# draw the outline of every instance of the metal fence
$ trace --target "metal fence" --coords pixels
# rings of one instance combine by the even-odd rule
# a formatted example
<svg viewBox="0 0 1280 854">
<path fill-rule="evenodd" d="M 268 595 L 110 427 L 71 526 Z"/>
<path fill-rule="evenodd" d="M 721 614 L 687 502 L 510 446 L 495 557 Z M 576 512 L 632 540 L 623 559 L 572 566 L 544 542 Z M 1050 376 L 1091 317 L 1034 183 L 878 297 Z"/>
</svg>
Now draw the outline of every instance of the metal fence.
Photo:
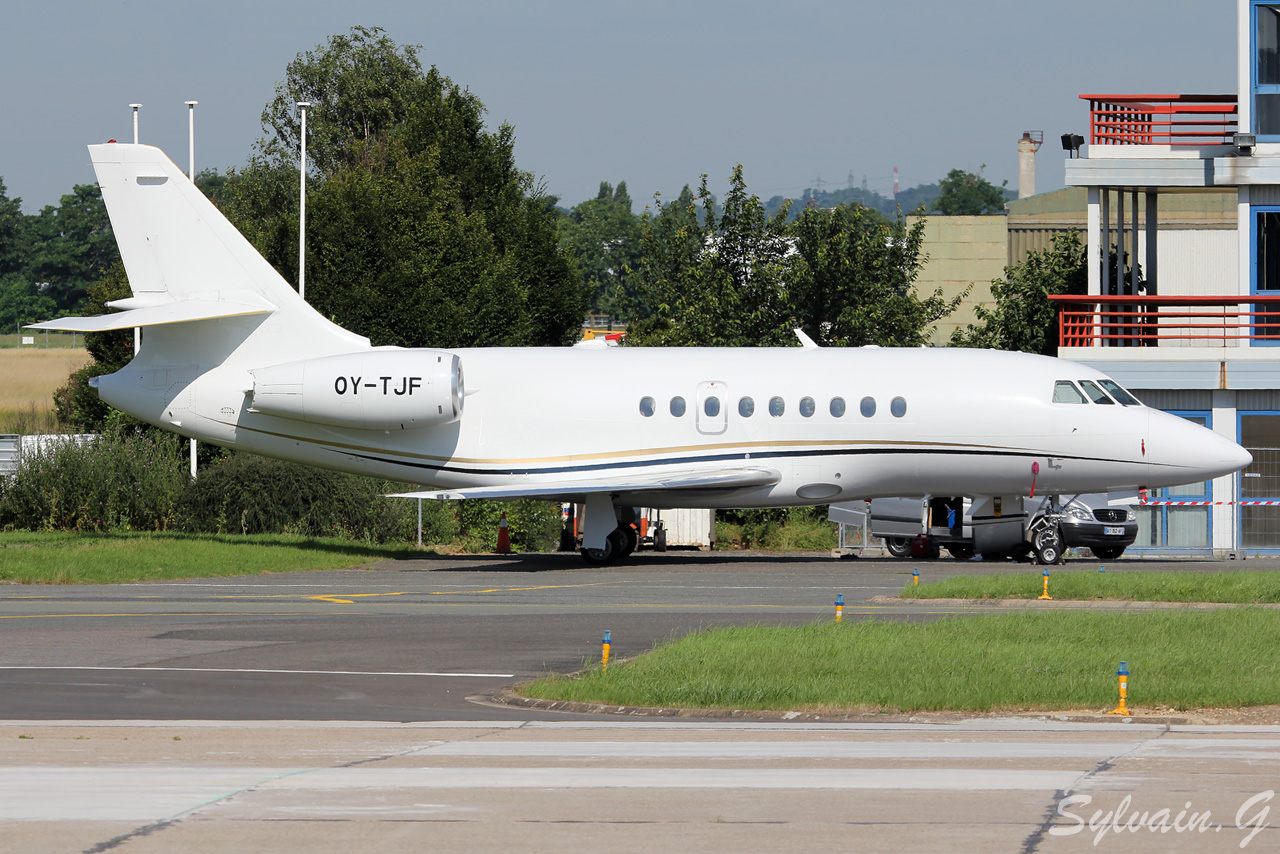
<svg viewBox="0 0 1280 854">
<path fill-rule="evenodd" d="M 1254 457 L 1253 463 L 1242 473 L 1241 480 L 1239 513 L 1242 548 L 1280 548 L 1280 448 L 1246 448 Z"/>
</svg>

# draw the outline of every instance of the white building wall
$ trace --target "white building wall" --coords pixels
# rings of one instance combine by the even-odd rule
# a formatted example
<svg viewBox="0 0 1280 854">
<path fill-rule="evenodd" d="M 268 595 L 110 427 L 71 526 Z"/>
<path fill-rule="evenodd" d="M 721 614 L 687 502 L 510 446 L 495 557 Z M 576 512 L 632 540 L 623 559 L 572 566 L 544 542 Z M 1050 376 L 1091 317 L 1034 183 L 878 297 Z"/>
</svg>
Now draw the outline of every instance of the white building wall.
<svg viewBox="0 0 1280 854">
<path fill-rule="evenodd" d="M 1238 293 L 1239 254 L 1237 232 L 1232 229 L 1189 229 L 1167 230 L 1161 229 L 1157 238 L 1157 287 L 1159 296 L 1208 295 L 1234 295 Z M 1145 233 L 1139 232 L 1139 259 L 1145 258 L 1147 243 Z"/>
</svg>

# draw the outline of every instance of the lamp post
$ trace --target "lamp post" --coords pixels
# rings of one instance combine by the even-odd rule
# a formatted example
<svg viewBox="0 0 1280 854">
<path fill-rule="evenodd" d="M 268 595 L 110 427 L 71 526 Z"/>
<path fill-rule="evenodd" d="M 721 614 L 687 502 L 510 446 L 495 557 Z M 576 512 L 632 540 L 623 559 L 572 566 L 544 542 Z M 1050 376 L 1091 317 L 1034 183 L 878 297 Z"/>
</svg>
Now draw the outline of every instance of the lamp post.
<svg viewBox="0 0 1280 854">
<path fill-rule="evenodd" d="M 306 169 L 306 125 L 307 109 L 311 106 L 311 102 L 299 101 L 297 105 L 300 111 L 300 209 L 299 232 L 299 261 L 298 284 L 299 295 L 305 300 L 305 231 L 306 199 L 305 185 Z"/>
<path fill-rule="evenodd" d="M 133 138 L 133 142 L 135 145 L 139 143 L 139 110 L 143 104 L 137 103 L 133 103 L 129 105 L 132 110 Z M 136 357 L 140 350 L 141 340 L 141 331 L 140 327 L 134 327 L 134 356 Z"/>
<path fill-rule="evenodd" d="M 184 102 L 188 107 L 189 115 L 189 178 L 194 185 L 195 172 L 194 153 L 194 109 L 198 102 L 194 100 L 188 100 Z M 197 475 L 197 442 L 193 437 L 190 441 L 190 475 L 194 481 Z"/>
<path fill-rule="evenodd" d="M 195 174 L 194 161 L 194 109 L 198 102 L 194 100 L 189 100 L 184 102 L 189 107 L 189 179 L 194 183 Z"/>
</svg>

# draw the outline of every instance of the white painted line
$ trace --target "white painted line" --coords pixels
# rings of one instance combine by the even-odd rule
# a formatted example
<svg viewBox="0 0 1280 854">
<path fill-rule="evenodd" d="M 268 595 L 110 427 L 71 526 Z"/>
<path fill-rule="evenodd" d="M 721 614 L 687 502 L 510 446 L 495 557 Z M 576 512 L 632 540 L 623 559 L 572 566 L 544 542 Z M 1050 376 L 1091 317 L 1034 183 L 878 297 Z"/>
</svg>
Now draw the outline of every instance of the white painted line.
<svg viewBox="0 0 1280 854">
<path fill-rule="evenodd" d="M 298 670 L 231 668 L 204 668 L 97 666 L 50 666 L 0 665 L 0 670 L 71 671 L 165 672 L 192 673 L 245 673 L 319 675 L 390 676 L 442 677 L 495 678 L 514 678 L 516 674 L 506 673 L 407 672 L 376 671 Z"/>
<path fill-rule="evenodd" d="M 1032 770 L 922 768 L 854 769 L 805 768 L 801 769 L 757 768 L 531 768 L 527 767 L 411 768 L 377 768 L 365 767 L 325 769 L 266 783 L 260 789 L 329 790 L 390 788 L 463 789 L 635 788 L 656 789 L 773 789 L 803 790 L 826 789 L 892 789 L 960 791 L 1021 790 L 1052 792 L 1069 788 L 1089 768 Z"/>
<path fill-rule="evenodd" d="M 837 759 L 841 760 L 892 759 L 928 760 L 935 759 L 997 760 L 1020 759 L 1083 759 L 1095 762 L 1125 754 L 1134 749 L 1134 742 L 1067 744 L 968 742 L 741 742 L 591 742 L 587 741 L 509 742 L 485 742 L 465 741 L 444 743 L 424 747 L 414 753 L 428 759 L 438 756 L 501 758 L 519 757 L 548 758 L 656 759 L 669 758 L 746 760 L 787 759 Z"/>
</svg>

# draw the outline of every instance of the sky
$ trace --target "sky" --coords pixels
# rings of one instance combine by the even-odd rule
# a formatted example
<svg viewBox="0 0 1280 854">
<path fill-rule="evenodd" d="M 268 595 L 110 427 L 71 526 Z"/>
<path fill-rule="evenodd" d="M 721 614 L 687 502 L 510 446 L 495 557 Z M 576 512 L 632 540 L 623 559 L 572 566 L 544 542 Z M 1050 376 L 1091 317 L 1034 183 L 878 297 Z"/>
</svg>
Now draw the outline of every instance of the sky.
<svg viewBox="0 0 1280 854">
<path fill-rule="evenodd" d="M 263 132 L 259 117 L 291 59 L 355 25 L 382 27 L 396 43 L 421 45 L 421 59 L 472 92 L 487 106 L 491 128 L 507 122 L 515 129 L 517 163 L 567 206 L 595 196 L 601 181 L 626 181 L 637 212 L 658 193 L 669 198 L 707 173 L 712 191 L 722 192 L 736 163 L 743 164 L 748 190 L 762 197 L 799 195 L 806 187 L 842 188 L 852 179 L 888 196 L 897 166 L 903 188 L 936 181 L 956 167 L 1017 188 L 1017 141 L 1025 130 L 1043 130 L 1046 140 L 1037 161 L 1037 190 L 1063 186 L 1062 133 L 1087 133 L 1088 111 L 1080 93 L 1235 93 L 1235 2 L 1229 0 L 1074 0 L 1070 4 L 1013 0 L 792 0 L 650 0 L 646 2 L 370 0 L 228 0 L 197 4 L 134 0 L 45 0 L 5 6 L 0 46 L 0 178 L 30 214 L 94 178 L 84 146 L 109 139 L 132 140 L 131 103 L 140 103 L 140 141 L 158 145 L 185 169 L 188 144 L 187 100 L 196 100 L 196 168 L 243 166 Z"/>
</svg>

